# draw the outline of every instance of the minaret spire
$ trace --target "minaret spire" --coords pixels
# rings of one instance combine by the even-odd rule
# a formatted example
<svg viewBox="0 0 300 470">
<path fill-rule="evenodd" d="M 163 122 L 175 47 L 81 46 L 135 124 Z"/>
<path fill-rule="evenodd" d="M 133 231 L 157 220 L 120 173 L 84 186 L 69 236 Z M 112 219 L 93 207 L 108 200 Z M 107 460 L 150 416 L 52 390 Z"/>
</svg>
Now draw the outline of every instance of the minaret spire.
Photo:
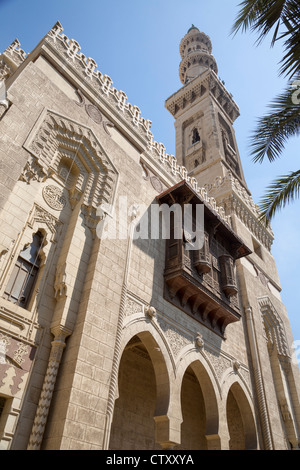
<svg viewBox="0 0 300 470">
<path fill-rule="evenodd" d="M 179 69 L 179 74 L 182 84 L 186 84 L 208 69 L 214 70 L 217 75 L 218 70 L 216 61 L 212 54 L 212 46 L 210 38 L 205 33 L 201 32 L 193 23 L 181 41 L 179 49 L 182 60 Z"/>
<path fill-rule="evenodd" d="M 179 76 L 183 86 L 168 98 L 165 104 L 167 109 L 175 117 L 176 144 L 175 155 L 179 163 L 187 169 L 189 176 L 196 178 L 199 184 L 203 186 L 213 183 L 217 177 L 225 177 L 229 172 L 236 178 L 246 191 L 248 190 L 244 176 L 233 126 L 234 121 L 239 115 L 239 109 L 232 96 L 219 78 L 217 64 L 212 52 L 212 44 L 209 36 L 199 30 L 196 26 L 192 25 L 181 41 L 179 49 L 181 57 L 179 68 Z"/>
</svg>

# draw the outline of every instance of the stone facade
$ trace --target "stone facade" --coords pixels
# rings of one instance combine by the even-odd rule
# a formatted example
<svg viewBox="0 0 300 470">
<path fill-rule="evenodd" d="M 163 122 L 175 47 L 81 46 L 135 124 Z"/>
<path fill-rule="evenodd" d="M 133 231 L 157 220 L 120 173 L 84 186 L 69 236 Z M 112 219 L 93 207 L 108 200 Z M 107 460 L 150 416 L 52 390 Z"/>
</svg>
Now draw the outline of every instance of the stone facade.
<svg viewBox="0 0 300 470">
<path fill-rule="evenodd" d="M 150 121 L 143 118 L 138 107 L 128 103 L 126 94 L 114 88 L 110 77 L 101 73 L 93 59 L 84 55 L 77 41 L 67 38 L 59 21 L 30 54 L 25 54 L 17 40 L 0 55 L 0 77 L 5 96 L 0 103 L 1 210 L 0 258 L 0 440 L 2 449 L 58 450 L 135 449 L 293 449 L 299 447 L 299 371 L 292 359 L 292 336 L 287 314 L 280 297 L 280 282 L 270 250 L 273 239 L 272 229 L 262 224 L 244 177 L 232 126 L 239 109 L 216 75 L 217 68 L 209 38 L 193 26 L 180 44 L 182 88 L 165 102 L 175 119 L 177 157 L 167 154 L 164 145 L 154 140 Z M 204 203 L 208 216 L 218 221 L 213 231 L 248 249 L 232 260 L 236 281 L 238 320 L 227 324 L 224 333 L 216 330 L 218 311 L 201 309 L 201 321 L 186 308 L 199 293 L 198 313 L 204 293 L 218 307 L 219 297 L 209 293 L 199 276 L 192 296 L 185 287 L 178 307 L 166 295 L 166 240 L 132 236 L 148 213 L 149 207 L 183 182 L 195 199 Z M 118 232 L 114 238 L 105 232 L 108 225 Z"/>
</svg>

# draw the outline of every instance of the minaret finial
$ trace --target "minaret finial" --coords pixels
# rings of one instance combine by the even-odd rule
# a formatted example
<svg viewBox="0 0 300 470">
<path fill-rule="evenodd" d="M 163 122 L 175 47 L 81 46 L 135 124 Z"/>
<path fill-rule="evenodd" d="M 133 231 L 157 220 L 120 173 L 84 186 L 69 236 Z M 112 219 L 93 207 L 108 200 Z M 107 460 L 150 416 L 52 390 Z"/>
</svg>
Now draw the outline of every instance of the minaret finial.
<svg viewBox="0 0 300 470">
<path fill-rule="evenodd" d="M 196 27 L 195 26 L 193 23 L 192 26 L 189 28 L 188 33 L 193 29 L 195 29 L 199 31 L 200 30 Z"/>
<path fill-rule="evenodd" d="M 212 54 L 212 45 L 209 37 L 203 33 L 193 24 L 192 24 L 187 33 L 181 41 L 180 46 L 180 52 L 182 59 L 179 71 L 181 83 L 185 84 L 208 69 L 212 69 L 216 74 L 218 71 L 216 61 Z"/>
</svg>

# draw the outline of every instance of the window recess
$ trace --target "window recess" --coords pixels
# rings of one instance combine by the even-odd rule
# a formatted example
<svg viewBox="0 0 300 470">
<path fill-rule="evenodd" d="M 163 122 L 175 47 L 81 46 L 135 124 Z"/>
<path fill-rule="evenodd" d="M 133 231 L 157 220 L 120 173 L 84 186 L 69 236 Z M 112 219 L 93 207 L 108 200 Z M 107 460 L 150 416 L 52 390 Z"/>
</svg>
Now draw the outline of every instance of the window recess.
<svg viewBox="0 0 300 470">
<path fill-rule="evenodd" d="M 41 253 L 44 237 L 42 233 L 39 231 L 33 235 L 33 240 L 31 244 L 27 244 L 19 254 L 16 262 L 6 287 L 4 294 L 4 298 L 26 309 L 30 301 L 40 268 L 42 258 Z"/>
</svg>

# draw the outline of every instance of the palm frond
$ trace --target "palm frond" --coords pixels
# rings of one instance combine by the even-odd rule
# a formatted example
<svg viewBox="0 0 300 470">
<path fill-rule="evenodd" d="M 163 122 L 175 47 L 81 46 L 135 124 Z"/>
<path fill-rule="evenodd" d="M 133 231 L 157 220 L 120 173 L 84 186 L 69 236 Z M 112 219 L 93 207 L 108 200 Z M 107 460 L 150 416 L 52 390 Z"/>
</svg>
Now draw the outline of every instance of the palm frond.
<svg viewBox="0 0 300 470">
<path fill-rule="evenodd" d="M 299 0 L 245 0 L 239 4 L 240 10 L 233 25 L 231 33 L 235 34 L 239 31 L 245 32 L 248 30 L 258 33 L 257 44 L 261 43 L 264 38 L 274 29 L 273 36 L 271 40 L 271 47 L 274 46 L 275 42 L 281 40 L 286 41 L 283 43 L 285 54 L 280 62 L 281 66 L 279 70 L 279 74 L 291 77 L 300 70 L 300 5 Z M 279 32 L 282 26 L 283 31 Z"/>
<path fill-rule="evenodd" d="M 288 76 L 292 77 L 294 73 L 299 73 L 300 69 L 300 4 L 297 6 L 298 10 L 297 15 L 295 15 L 291 21 L 285 23 L 287 27 L 287 31 L 280 36 L 279 39 L 285 39 L 284 48 L 286 52 L 280 62 L 281 66 L 279 71 L 281 76 L 282 75 Z M 294 21 L 297 16 L 297 22 L 295 23 Z"/>
<path fill-rule="evenodd" d="M 300 169 L 287 175 L 281 176 L 274 180 L 268 188 L 266 193 L 261 202 L 259 206 L 261 210 L 261 220 L 265 219 L 264 220 L 268 223 L 274 216 L 276 212 L 285 207 L 285 205 L 293 201 L 299 197 L 300 191 Z"/>
<path fill-rule="evenodd" d="M 258 41 L 262 40 L 271 30 L 275 24 L 276 26 L 276 30 L 273 36 L 272 42 L 274 42 L 277 36 L 278 30 L 278 22 L 282 21 L 282 16 L 285 10 L 287 0 L 245 0 L 239 4 L 240 10 L 232 28 L 232 33 L 235 34 L 241 29 L 243 33 L 248 30 L 260 32 Z"/>
<path fill-rule="evenodd" d="M 255 129 L 251 136 L 250 145 L 253 161 L 262 163 L 266 156 L 271 162 L 280 157 L 285 147 L 286 142 L 290 137 L 300 135 L 300 104 L 292 99 L 296 91 L 290 86 L 270 104 L 271 112 L 263 117 L 259 118 Z M 300 74 L 299 77 L 294 77 L 300 79 Z"/>
</svg>

